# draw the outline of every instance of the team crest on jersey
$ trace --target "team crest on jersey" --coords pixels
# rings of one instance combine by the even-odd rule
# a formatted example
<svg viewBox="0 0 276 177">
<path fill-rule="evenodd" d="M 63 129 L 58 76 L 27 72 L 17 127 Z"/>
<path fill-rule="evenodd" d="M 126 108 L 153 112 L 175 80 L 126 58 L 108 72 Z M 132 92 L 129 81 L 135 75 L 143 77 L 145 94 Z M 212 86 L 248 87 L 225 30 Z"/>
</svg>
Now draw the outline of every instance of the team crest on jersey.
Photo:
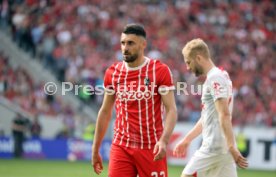
<svg viewBox="0 0 276 177">
<path fill-rule="evenodd" d="M 150 81 L 148 77 L 147 76 L 144 80 L 144 85 L 149 86 L 150 85 Z"/>
<path fill-rule="evenodd" d="M 218 82 L 214 82 L 213 85 L 213 87 L 216 91 L 220 89 L 220 84 Z"/>
</svg>

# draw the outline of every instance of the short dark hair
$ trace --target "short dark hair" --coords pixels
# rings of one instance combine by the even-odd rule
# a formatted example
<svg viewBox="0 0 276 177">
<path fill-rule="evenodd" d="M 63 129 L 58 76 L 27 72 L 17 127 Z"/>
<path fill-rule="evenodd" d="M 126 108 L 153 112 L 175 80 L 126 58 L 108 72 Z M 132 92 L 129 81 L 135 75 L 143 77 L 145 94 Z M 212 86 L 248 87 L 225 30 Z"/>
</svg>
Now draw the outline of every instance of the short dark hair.
<svg viewBox="0 0 276 177">
<path fill-rule="evenodd" d="M 138 36 L 142 36 L 142 37 L 146 38 L 146 33 L 143 26 L 139 24 L 130 24 L 126 25 L 123 31 L 124 34 L 134 34 Z"/>
</svg>

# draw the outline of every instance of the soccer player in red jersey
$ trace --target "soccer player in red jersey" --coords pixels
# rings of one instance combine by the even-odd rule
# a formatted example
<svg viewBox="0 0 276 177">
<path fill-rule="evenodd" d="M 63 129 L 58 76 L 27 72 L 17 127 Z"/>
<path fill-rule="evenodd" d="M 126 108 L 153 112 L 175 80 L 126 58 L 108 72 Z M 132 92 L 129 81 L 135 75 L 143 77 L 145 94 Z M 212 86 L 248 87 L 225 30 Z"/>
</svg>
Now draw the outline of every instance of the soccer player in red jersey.
<svg viewBox="0 0 276 177">
<path fill-rule="evenodd" d="M 112 109 L 115 102 L 116 114 L 116 119 L 114 127 L 114 135 L 111 148 L 108 175 L 110 177 L 145 177 L 167 177 L 166 148 L 177 119 L 177 113 L 174 96 L 174 88 L 172 76 L 169 67 L 157 60 L 150 59 L 143 55 L 146 47 L 146 33 L 143 27 L 137 24 L 130 24 L 125 27 L 121 36 L 121 48 L 123 56 L 123 61 L 114 64 L 108 68 L 105 74 L 104 81 L 105 93 L 102 105 L 99 111 L 96 126 L 94 141 L 92 147 L 92 165 L 96 173 L 100 174 L 103 169 L 101 157 L 99 153 L 99 149 L 112 116 Z M 165 111 L 165 122 L 163 111 Z"/>
</svg>

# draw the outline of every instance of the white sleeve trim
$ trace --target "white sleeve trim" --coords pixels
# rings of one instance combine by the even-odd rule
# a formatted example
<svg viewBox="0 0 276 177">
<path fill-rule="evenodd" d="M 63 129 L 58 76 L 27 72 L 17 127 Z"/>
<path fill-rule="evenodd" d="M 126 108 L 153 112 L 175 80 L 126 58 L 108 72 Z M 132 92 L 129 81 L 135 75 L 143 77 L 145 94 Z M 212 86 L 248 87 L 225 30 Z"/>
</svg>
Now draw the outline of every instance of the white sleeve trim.
<svg viewBox="0 0 276 177">
<path fill-rule="evenodd" d="M 158 88 L 159 93 L 160 91 L 164 91 L 175 90 L 175 86 L 162 86 Z"/>
<path fill-rule="evenodd" d="M 107 92 L 109 94 L 113 94 L 111 95 L 115 94 L 115 90 L 107 88 L 104 86 L 103 87 L 106 93 Z"/>
</svg>

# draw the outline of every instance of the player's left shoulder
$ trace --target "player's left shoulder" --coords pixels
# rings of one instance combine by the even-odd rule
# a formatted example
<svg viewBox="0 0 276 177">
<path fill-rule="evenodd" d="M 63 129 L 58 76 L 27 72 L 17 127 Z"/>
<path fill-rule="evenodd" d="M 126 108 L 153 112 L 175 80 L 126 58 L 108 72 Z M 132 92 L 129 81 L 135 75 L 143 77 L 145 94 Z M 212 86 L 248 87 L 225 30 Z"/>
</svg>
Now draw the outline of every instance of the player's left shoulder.
<svg viewBox="0 0 276 177">
<path fill-rule="evenodd" d="M 158 59 L 155 59 L 154 62 L 155 62 L 155 66 L 157 71 L 161 71 L 161 72 L 165 70 L 169 70 L 170 72 L 170 69 L 167 64 L 164 63 Z"/>
<path fill-rule="evenodd" d="M 218 80 L 216 79 L 221 80 L 219 79 L 226 80 L 230 80 L 230 78 L 228 72 L 221 67 L 216 67 L 214 71 L 212 72 L 208 78 L 211 80 Z"/>
<path fill-rule="evenodd" d="M 219 68 L 216 68 L 210 75 L 208 78 L 207 83 L 209 86 L 215 89 L 220 89 L 222 87 L 228 87 L 232 85 L 232 81 L 231 81 L 229 76 L 227 72 L 228 71 L 223 70 Z"/>
</svg>

